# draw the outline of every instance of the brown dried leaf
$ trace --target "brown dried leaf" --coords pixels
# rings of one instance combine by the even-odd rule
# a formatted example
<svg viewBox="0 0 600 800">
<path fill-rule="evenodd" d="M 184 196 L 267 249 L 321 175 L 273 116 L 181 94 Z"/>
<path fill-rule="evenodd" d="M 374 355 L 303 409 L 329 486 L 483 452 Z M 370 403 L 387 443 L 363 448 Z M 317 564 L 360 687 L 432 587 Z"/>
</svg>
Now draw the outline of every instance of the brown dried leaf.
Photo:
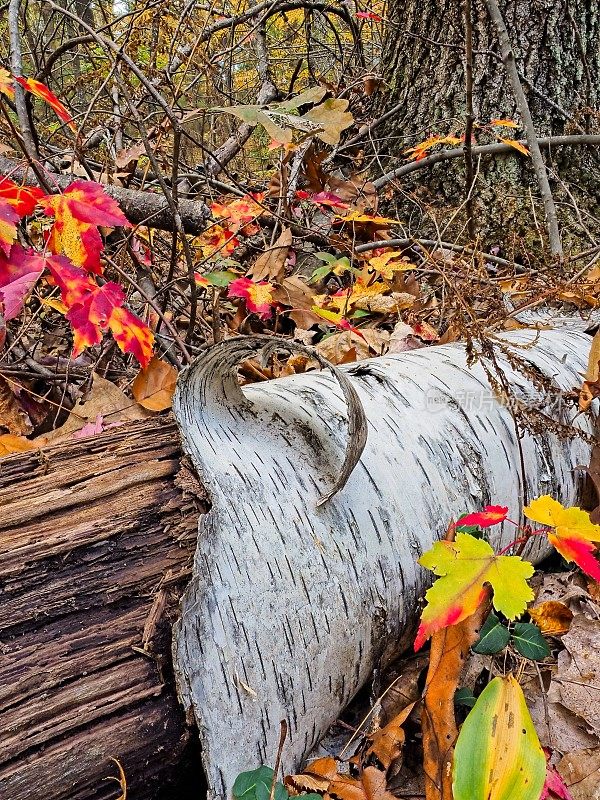
<svg viewBox="0 0 600 800">
<path fill-rule="evenodd" d="M 302 774 L 285 776 L 284 783 L 292 795 L 315 792 L 322 793 L 327 791 L 330 781 L 336 777 L 337 773 L 337 765 L 335 759 L 331 757 L 325 757 L 316 760 L 308 765 L 306 769 Z"/>
<path fill-rule="evenodd" d="M 36 449 L 36 445 L 31 441 L 21 436 L 10 434 L 0 435 L 0 457 L 13 453 L 24 452 L 32 449 Z"/>
<path fill-rule="evenodd" d="M 594 398 L 600 396 L 600 383 L 599 379 L 600 369 L 600 330 L 596 332 L 592 342 L 591 349 L 589 355 L 587 372 L 580 392 L 579 405 L 580 410 L 584 411 L 588 410 Z"/>
<path fill-rule="evenodd" d="M 284 305 L 292 307 L 288 315 L 301 329 L 308 330 L 312 325 L 321 323 L 323 319 L 310 310 L 314 304 L 315 291 L 299 276 L 293 275 L 283 280 L 272 292 L 273 299 Z"/>
<path fill-rule="evenodd" d="M 335 145 L 339 143 L 341 132 L 352 125 L 354 121 L 352 113 L 348 112 L 349 101 L 345 99 L 328 99 L 308 111 L 303 117 L 323 128 L 317 135 L 324 142 L 331 145 Z"/>
<path fill-rule="evenodd" d="M 387 781 L 385 772 L 381 771 L 374 767 L 366 767 L 361 773 L 360 778 L 356 779 L 345 775 L 338 775 L 336 780 L 329 783 L 328 794 L 336 800 L 395 800 L 395 796 L 387 790 Z"/>
<path fill-rule="evenodd" d="M 4 377 L 0 375 L 0 427 L 5 429 L 12 434 L 19 435 L 31 432 L 32 427 L 26 414 L 22 411 L 17 398 L 12 390 L 11 385 Z"/>
<path fill-rule="evenodd" d="M 530 617 L 539 628 L 543 634 L 555 636 L 561 635 L 567 633 L 569 629 L 574 616 L 572 611 L 562 602 L 550 600 L 528 609 Z"/>
<path fill-rule="evenodd" d="M 155 356 L 151 360 L 147 368 L 140 371 L 134 380 L 132 386 L 132 394 L 139 404 L 148 410 L 158 412 L 170 408 L 177 380 L 177 370 L 169 364 Z"/>
<path fill-rule="evenodd" d="M 415 706 L 414 701 L 405 708 L 393 719 L 388 724 L 381 728 L 371 735 L 371 744 L 365 754 L 365 762 L 374 757 L 377 761 L 379 766 L 387 771 L 390 766 L 401 754 L 405 740 L 405 734 L 403 726 Z"/>
<path fill-rule="evenodd" d="M 598 788 L 600 784 L 600 749 L 595 748 L 571 752 L 564 756 L 558 764 L 557 768 L 569 789 L 574 800 L 596 800 L 600 795 Z"/>
<path fill-rule="evenodd" d="M 253 277 L 253 281 L 279 281 L 283 275 L 287 256 L 289 249 L 292 244 L 292 232 L 290 228 L 284 228 L 273 246 L 260 255 L 249 272 Z"/>
</svg>

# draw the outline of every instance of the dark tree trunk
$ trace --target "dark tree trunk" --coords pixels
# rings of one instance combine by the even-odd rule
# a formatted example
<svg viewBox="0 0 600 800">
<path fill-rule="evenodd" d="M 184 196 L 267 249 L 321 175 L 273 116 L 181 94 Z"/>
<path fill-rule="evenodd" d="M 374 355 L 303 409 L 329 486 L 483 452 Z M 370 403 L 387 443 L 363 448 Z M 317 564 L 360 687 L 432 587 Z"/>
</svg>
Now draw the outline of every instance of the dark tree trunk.
<svg viewBox="0 0 600 800">
<path fill-rule="evenodd" d="M 173 421 L 161 419 L 137 423 L 101 436 L 5 458 L 0 461 L 0 491 L 2 498 L 0 529 L 0 797 L 19 800 L 112 800 L 120 795 L 118 784 L 104 779 L 118 772 L 110 757 L 118 759 L 124 768 L 131 796 L 141 800 L 159 797 L 171 778 L 182 778 L 184 750 L 194 748 L 172 685 L 170 660 L 171 628 L 181 591 L 186 585 L 197 536 L 198 505 L 183 488 L 192 475 L 180 469 L 179 435 Z M 196 784 L 194 796 L 177 789 L 177 799 L 200 795 L 198 748 L 189 773 Z"/>
<path fill-rule="evenodd" d="M 385 144 L 389 155 L 402 159 L 402 150 L 435 134 L 464 134 L 466 120 L 464 3 L 451 0 L 389 0 L 390 25 L 383 56 L 386 84 L 385 109 L 398 104 L 402 108 L 387 127 Z M 600 73 L 600 4 L 593 0 L 499 0 L 538 136 L 599 131 Z M 507 233 L 524 235 L 533 228 L 530 188 L 535 199 L 538 192 L 529 161 L 516 153 L 510 156 L 482 158 L 475 197 L 479 233 L 485 236 Z M 519 120 L 515 99 L 500 57 L 496 32 L 491 23 L 483 0 L 475 0 L 472 13 L 474 58 L 473 91 L 474 118 L 482 125 L 497 117 Z M 582 237 L 582 227 L 572 206 L 575 198 L 585 214 L 598 212 L 599 186 L 598 151 L 581 147 L 574 150 L 553 150 L 545 163 L 560 169 L 561 175 L 571 182 L 572 198 L 568 197 L 550 171 L 552 188 L 566 205 L 560 208 L 564 236 Z M 422 205 L 444 206 L 446 219 L 449 204 L 456 207 L 464 197 L 464 162 L 447 162 L 403 181 L 405 189 L 425 184 L 431 192 L 418 194 Z M 536 199 L 536 213 L 543 229 L 543 208 Z M 502 130 L 504 136 L 516 139 L 514 131 Z M 491 139 L 478 134 L 482 143 Z M 457 221 L 464 226 L 464 215 Z M 593 229 L 595 222 L 586 220 Z"/>
</svg>

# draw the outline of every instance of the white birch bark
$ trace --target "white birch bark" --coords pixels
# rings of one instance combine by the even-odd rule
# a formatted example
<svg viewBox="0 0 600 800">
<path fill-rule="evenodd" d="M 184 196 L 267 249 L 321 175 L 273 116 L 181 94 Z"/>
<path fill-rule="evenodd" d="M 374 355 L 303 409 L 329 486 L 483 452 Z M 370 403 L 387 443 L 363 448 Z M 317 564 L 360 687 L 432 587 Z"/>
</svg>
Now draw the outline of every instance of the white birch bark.
<svg viewBox="0 0 600 800">
<path fill-rule="evenodd" d="M 580 476 L 573 466 L 587 463 L 590 448 L 579 438 L 561 442 L 553 433 L 522 437 L 519 448 L 510 411 L 494 399 L 481 363 L 467 369 L 465 348 L 459 343 L 374 359 L 341 368 L 362 401 L 368 423 L 367 445 L 345 486 L 322 506 L 316 503 L 339 480 L 347 450 L 346 400 L 335 377 L 325 370 L 238 389 L 236 363 L 257 351 L 256 340 L 239 338 L 214 347 L 181 375 L 174 407 L 186 448 L 212 501 L 212 510 L 201 518 L 193 578 L 184 599 L 182 618 L 174 646 L 180 696 L 198 721 L 210 796 L 227 797 L 238 772 L 274 762 L 281 719 L 287 718 L 290 732 L 283 753 L 283 769 L 293 771 L 376 667 L 392 658 L 411 638 L 419 604 L 431 576 L 415 562 L 460 514 L 490 503 L 508 506 L 517 518 L 525 500 L 548 493 L 567 503 L 575 502 Z M 580 384 L 591 341 L 584 333 L 560 331 L 506 333 L 518 354 L 565 391 Z M 532 386 L 499 358 L 516 394 L 532 395 Z M 503 546 L 513 539 L 514 529 L 502 526 L 492 529 L 492 545 Z"/>
</svg>

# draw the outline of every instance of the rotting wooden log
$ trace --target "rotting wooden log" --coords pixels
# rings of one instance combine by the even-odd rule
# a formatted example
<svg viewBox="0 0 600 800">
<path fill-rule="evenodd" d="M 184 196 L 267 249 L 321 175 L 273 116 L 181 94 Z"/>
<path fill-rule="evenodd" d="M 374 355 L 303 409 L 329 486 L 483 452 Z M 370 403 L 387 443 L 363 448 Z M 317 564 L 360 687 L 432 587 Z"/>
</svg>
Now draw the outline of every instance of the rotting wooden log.
<svg viewBox="0 0 600 800">
<path fill-rule="evenodd" d="M 119 759 L 126 773 L 130 797 L 150 800 L 172 779 L 181 779 L 181 760 L 189 734 L 174 691 L 170 663 L 171 626 L 196 544 L 197 518 L 203 502 L 184 488 L 196 480 L 182 469 L 179 436 L 173 420 L 161 418 L 123 426 L 101 435 L 1 459 L 0 465 L 0 797 L 15 800 L 110 800 L 120 796 L 119 785 L 105 778 L 119 774 L 110 757 Z M 199 761 L 196 757 L 194 780 L 200 797 Z"/>
<path fill-rule="evenodd" d="M 525 499 L 549 493 L 569 504 L 576 499 L 580 475 L 573 468 L 588 461 L 590 447 L 580 438 L 560 440 L 550 426 L 540 434 L 516 436 L 512 411 L 495 399 L 481 362 L 468 369 L 465 346 L 456 344 L 376 359 L 341 368 L 356 390 L 366 412 L 369 434 L 365 450 L 344 488 L 321 506 L 317 500 L 333 486 L 348 459 L 345 400 L 336 379 L 325 371 L 289 377 L 240 389 L 236 379 L 238 362 L 256 353 L 265 340 L 236 338 L 210 349 L 180 376 L 174 407 L 187 450 L 211 499 L 211 511 L 202 516 L 193 576 L 184 596 L 182 617 L 176 634 L 175 667 L 180 694 L 197 721 L 211 796 L 226 797 L 238 772 L 274 762 L 281 718 L 288 720 L 289 736 L 283 752 L 283 770 L 292 773 L 378 664 L 385 663 L 407 643 L 428 576 L 415 561 L 458 515 L 491 502 L 508 506 L 517 517 Z M 563 331 L 515 331 L 504 336 L 535 374 L 552 379 L 557 394 L 537 397 L 547 414 L 569 420 L 573 414 L 560 404 L 560 391 L 580 384 L 591 342 L 584 333 Z M 532 402 L 533 384 L 497 355 L 514 394 Z M 509 524 L 492 529 L 493 545 L 504 546 L 515 536 Z M 539 558 L 540 540 L 527 554 Z M 587 419 L 576 423 L 589 430 Z"/>
</svg>

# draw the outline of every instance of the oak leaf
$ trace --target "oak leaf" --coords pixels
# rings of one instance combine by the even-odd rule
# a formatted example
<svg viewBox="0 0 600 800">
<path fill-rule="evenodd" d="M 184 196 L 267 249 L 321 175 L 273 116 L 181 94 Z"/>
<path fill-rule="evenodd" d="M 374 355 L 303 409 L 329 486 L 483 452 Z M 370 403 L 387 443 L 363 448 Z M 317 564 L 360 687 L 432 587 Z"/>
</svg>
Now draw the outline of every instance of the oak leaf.
<svg viewBox="0 0 600 800">
<path fill-rule="evenodd" d="M 353 125 L 354 119 L 352 113 L 347 111 L 349 105 L 349 101 L 345 99 L 328 99 L 308 111 L 303 117 L 318 125 L 322 130 L 316 133 L 317 137 L 327 144 L 334 145 L 338 145 L 342 131 Z"/>
<path fill-rule="evenodd" d="M 254 281 L 273 280 L 277 281 L 283 276 L 285 265 L 289 250 L 292 244 L 292 232 L 290 228 L 284 228 L 275 243 L 263 253 L 258 258 L 252 267 L 251 272 Z"/>
<path fill-rule="evenodd" d="M 534 566 L 517 556 L 496 555 L 489 543 L 465 533 L 458 533 L 454 542 L 444 541 L 435 542 L 431 549 L 421 556 L 419 563 L 440 577 L 426 593 L 427 604 L 422 614 L 420 626 L 413 646 L 416 652 L 433 632 L 457 623 L 473 614 L 487 595 L 486 585 L 490 584 L 493 590 L 493 606 L 511 620 L 521 615 L 534 595 L 527 581 L 534 573 Z"/>
</svg>

